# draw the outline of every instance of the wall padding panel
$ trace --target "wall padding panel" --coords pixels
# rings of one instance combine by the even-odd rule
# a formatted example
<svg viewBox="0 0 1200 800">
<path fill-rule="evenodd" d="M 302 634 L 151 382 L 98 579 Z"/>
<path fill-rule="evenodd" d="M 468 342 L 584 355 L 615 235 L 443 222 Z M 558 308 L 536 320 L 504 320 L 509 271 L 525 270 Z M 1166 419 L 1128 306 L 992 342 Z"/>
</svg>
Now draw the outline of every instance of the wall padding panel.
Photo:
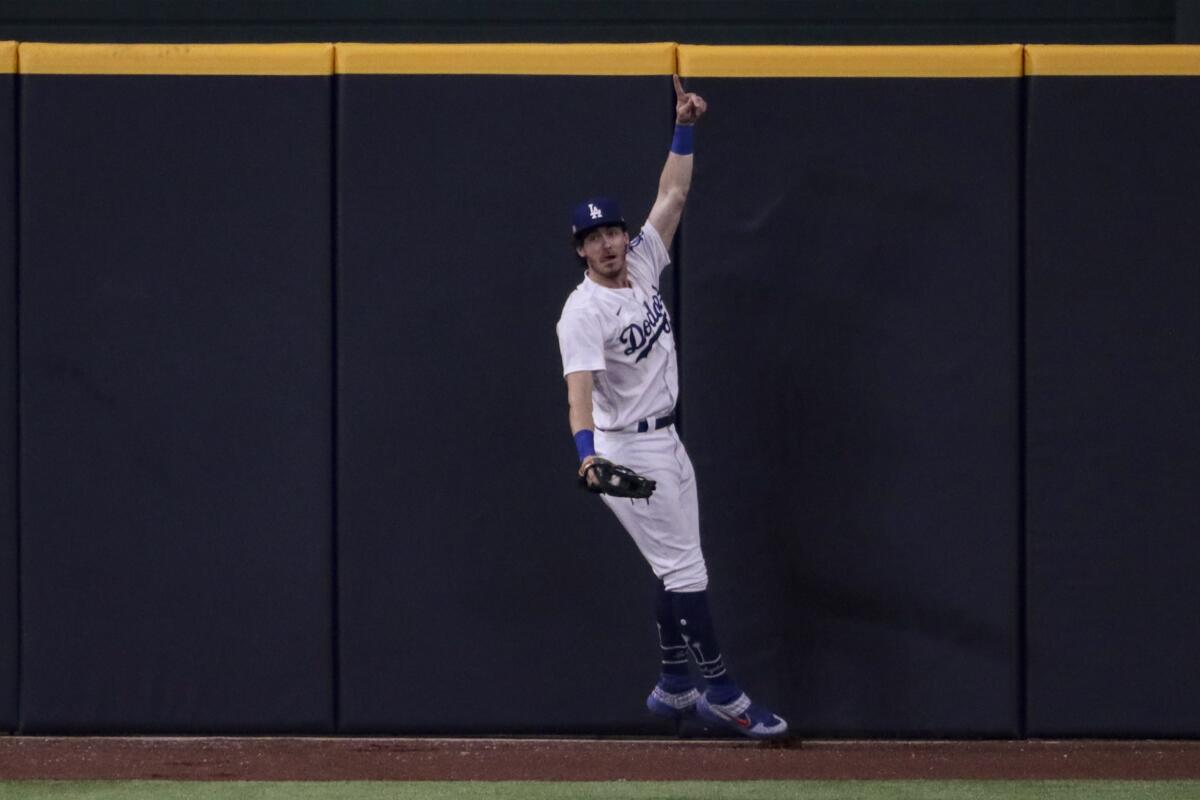
<svg viewBox="0 0 1200 800">
<path fill-rule="evenodd" d="M 680 64 L 689 88 L 705 96 L 711 109 L 697 131 L 696 175 L 682 228 L 683 431 L 699 476 L 702 532 L 709 561 L 714 612 L 733 672 L 760 699 L 774 704 L 800 734 L 1008 736 L 1018 732 L 1018 218 L 1020 47 L 954 48 L 948 60 L 929 47 L 898 56 L 895 48 L 729 49 L 680 47 Z"/>
<path fill-rule="evenodd" d="M 578 490 L 555 326 L 564 301 L 583 276 L 570 243 L 570 209 L 585 197 L 604 193 L 621 199 L 633 228 L 646 218 L 669 145 L 673 115 L 670 44 L 636 47 L 585 48 L 339 48 L 338 168 L 338 398 L 340 718 L 343 732 L 538 733 L 663 732 L 642 706 L 658 672 L 658 648 L 653 618 L 653 579 L 630 540 L 599 500 Z M 570 72 L 637 63 L 650 52 L 649 74 L 575 75 Z M 413 74 L 467 70 L 494 74 Z"/>
<path fill-rule="evenodd" d="M 23 732 L 319 732 L 333 729 L 332 587 L 331 46 L 232 49 L 186 46 L 40 46 L 21 49 L 24 74 L 21 97 L 22 612 L 24 626 L 22 716 Z"/>
<path fill-rule="evenodd" d="M 1039 736 L 1195 736 L 1200 733 L 1200 694 L 1195 691 L 1195 666 L 1200 660 L 1200 585 L 1195 581 L 1200 545 L 1195 534 L 1200 513 L 1200 319 L 1195 312 L 1200 290 L 1200 247 L 1196 234 L 1200 208 L 1200 160 L 1200 48 L 1064 48 L 1030 47 L 1027 240 L 1029 734 Z"/>
<path fill-rule="evenodd" d="M 0 42 L 0 731 L 13 731 L 17 725 L 19 633 L 18 612 L 18 526 L 17 313 L 16 234 L 15 72 L 16 44 Z"/>
</svg>

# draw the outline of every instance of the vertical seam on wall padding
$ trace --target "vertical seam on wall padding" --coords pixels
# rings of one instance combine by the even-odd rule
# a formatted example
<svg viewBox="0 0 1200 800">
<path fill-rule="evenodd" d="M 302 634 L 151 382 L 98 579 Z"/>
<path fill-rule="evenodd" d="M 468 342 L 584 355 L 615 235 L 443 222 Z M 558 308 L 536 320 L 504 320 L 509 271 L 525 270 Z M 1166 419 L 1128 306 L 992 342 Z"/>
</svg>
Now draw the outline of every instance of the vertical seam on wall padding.
<svg viewBox="0 0 1200 800">
<path fill-rule="evenodd" d="M 684 376 L 685 371 L 683 361 L 684 350 L 682 317 L 681 310 L 683 302 L 683 255 L 684 214 L 681 213 L 672 243 L 671 257 L 674 265 L 674 296 L 671 301 L 673 324 L 675 336 L 678 391 L 675 410 L 675 425 L 677 432 L 682 435 L 684 430 L 683 415 L 684 402 L 683 398 Z M 675 61 L 675 74 L 678 74 L 678 46 L 673 49 Z M 671 107 L 673 108 L 675 98 L 673 82 L 670 88 Z M 693 181 L 694 177 L 694 163 L 693 165 Z"/>
<path fill-rule="evenodd" d="M 1027 244 L 1026 240 L 1027 186 L 1028 78 L 1023 76 L 1019 81 L 1018 107 L 1017 232 L 1017 520 L 1017 685 L 1018 737 L 1025 738 L 1027 733 L 1028 693 L 1027 604 L 1027 448 L 1026 433 L 1027 427 L 1026 288 Z"/>
<path fill-rule="evenodd" d="M 338 542 L 339 498 L 339 382 L 338 359 L 339 320 L 338 307 L 338 129 L 339 79 L 335 72 L 330 77 L 330 146 L 331 150 L 330 173 L 330 211 L 331 215 L 330 244 L 331 339 L 330 344 L 331 405 L 331 516 L 330 520 L 331 586 L 331 658 L 332 722 L 334 731 L 340 731 L 340 658 Z"/>
<path fill-rule="evenodd" d="M 15 699 L 14 708 L 16 716 L 14 727 L 18 732 L 23 731 L 23 719 L 21 707 L 24 649 L 22 566 L 22 483 L 21 378 L 22 374 L 20 321 L 21 317 L 21 269 L 20 130 L 19 126 L 22 78 L 19 71 L 19 48 L 17 50 L 18 65 L 13 76 L 13 109 L 12 120 L 14 141 L 13 162 L 14 178 L 13 257 L 14 273 L 12 278 L 14 291 L 15 403 L 14 476 L 15 548 L 16 632 Z"/>
<path fill-rule="evenodd" d="M 683 221 L 681 216 L 672 245 L 673 252 L 671 256 L 674 264 L 674 279 L 675 291 L 671 303 L 672 324 L 675 331 L 677 377 L 679 389 L 675 407 L 675 426 L 678 432 L 684 431 L 683 418 L 684 402 L 683 398 L 684 374 L 683 356 L 684 352 L 682 316 L 681 311 L 683 300 L 683 260 L 682 255 Z"/>
</svg>

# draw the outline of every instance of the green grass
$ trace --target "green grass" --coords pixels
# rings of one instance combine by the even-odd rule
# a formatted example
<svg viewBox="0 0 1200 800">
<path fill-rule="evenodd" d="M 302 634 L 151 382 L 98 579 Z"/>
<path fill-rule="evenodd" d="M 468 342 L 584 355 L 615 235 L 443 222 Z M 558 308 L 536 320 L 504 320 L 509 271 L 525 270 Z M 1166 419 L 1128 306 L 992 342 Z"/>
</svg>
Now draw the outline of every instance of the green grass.
<svg viewBox="0 0 1200 800">
<path fill-rule="evenodd" d="M 753 781 L 731 782 L 195 782 L 173 781 L 20 781 L 0 782 L 0 800 L 185 800 L 225 800 L 493 800 L 705 800 L 1007 800 L 1200 800 L 1200 781 L 1073 781 Z"/>
</svg>

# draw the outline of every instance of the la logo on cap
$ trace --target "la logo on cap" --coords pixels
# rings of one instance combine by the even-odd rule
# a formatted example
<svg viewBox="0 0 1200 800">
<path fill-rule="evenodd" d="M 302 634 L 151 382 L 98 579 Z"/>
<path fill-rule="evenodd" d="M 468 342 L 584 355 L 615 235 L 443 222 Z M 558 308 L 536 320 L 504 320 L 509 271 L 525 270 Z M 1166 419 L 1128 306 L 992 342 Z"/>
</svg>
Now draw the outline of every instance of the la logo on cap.
<svg viewBox="0 0 1200 800">
<path fill-rule="evenodd" d="M 600 209 L 593 204 L 589 202 L 588 206 L 591 219 L 597 219 L 602 217 L 603 213 Z"/>
</svg>

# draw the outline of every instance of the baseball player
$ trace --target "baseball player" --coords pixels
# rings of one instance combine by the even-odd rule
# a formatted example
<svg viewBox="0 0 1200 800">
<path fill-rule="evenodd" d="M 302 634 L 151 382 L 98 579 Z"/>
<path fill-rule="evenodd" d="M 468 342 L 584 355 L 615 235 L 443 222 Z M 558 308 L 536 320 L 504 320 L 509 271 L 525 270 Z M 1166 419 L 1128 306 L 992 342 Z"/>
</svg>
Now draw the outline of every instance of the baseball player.
<svg viewBox="0 0 1200 800">
<path fill-rule="evenodd" d="M 701 96 L 685 92 L 676 75 L 676 127 L 654 204 L 641 231 L 631 239 L 618 205 L 608 198 L 593 198 L 574 208 L 572 228 L 576 252 L 586 270 L 583 279 L 566 301 L 557 328 L 569 403 L 569 420 L 580 460 L 579 479 L 599 494 L 623 525 L 660 581 L 656 609 L 661 655 L 661 676 L 646 701 L 649 711 L 677 722 L 690 712 L 754 738 L 775 738 L 786 734 L 787 722 L 747 697 L 724 665 L 706 601 L 707 573 L 700 543 L 696 479 L 690 459 L 674 427 L 674 411 L 678 397 L 677 359 L 671 321 L 658 286 L 689 190 L 693 168 L 693 126 L 708 108 Z M 698 686 L 688 669 L 689 652 L 704 681 Z"/>
</svg>

